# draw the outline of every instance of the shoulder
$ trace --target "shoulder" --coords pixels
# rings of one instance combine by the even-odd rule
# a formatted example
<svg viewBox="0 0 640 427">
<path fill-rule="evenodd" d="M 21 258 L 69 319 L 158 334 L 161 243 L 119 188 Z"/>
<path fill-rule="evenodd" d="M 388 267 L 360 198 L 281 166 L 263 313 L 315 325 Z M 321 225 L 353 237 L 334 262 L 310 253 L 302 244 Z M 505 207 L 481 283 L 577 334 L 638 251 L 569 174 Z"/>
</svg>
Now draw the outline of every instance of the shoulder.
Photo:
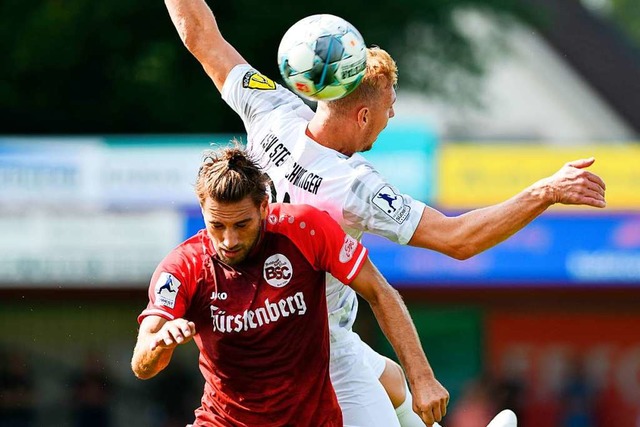
<svg viewBox="0 0 640 427">
<path fill-rule="evenodd" d="M 207 256 L 209 245 L 208 237 L 205 230 L 201 230 L 183 242 L 171 251 L 159 264 L 157 270 L 176 275 L 184 279 L 197 279 L 197 277 L 191 277 L 201 271 L 204 261 Z"/>
<path fill-rule="evenodd" d="M 292 110 L 311 110 L 301 99 L 286 88 L 247 64 L 239 64 L 231 70 L 221 90 L 222 97 L 225 101 L 233 103 L 237 102 L 255 104 L 259 106 L 269 107 L 272 111 L 286 105 Z"/>
<path fill-rule="evenodd" d="M 302 230 L 306 229 L 310 225 L 322 224 L 329 221 L 333 221 L 327 212 L 307 204 L 274 203 L 270 205 L 269 214 L 267 220 L 269 230 L 274 232 L 285 233 L 294 225 L 298 228 Z"/>
</svg>

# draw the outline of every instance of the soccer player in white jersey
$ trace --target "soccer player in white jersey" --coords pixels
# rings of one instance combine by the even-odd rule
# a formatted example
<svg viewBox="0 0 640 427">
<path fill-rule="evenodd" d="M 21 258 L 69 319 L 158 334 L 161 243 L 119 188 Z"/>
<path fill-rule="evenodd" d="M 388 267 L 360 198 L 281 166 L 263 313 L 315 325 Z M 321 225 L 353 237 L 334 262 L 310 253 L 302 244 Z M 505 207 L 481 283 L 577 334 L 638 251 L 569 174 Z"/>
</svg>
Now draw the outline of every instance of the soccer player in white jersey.
<svg viewBox="0 0 640 427">
<path fill-rule="evenodd" d="M 556 173 L 535 183 L 505 202 L 458 216 L 449 217 L 399 191 L 389 183 L 357 152 L 369 150 L 394 113 L 397 70 L 394 61 L 383 49 L 368 49 L 367 71 L 362 83 L 353 93 L 337 101 L 319 103 L 315 113 L 293 94 L 250 67 L 244 59 L 221 35 L 213 15 L 203 0 L 165 0 L 173 22 L 184 44 L 199 61 L 226 101 L 243 119 L 248 135 L 248 149 L 256 155 L 272 179 L 277 201 L 311 204 L 327 211 L 353 237 L 360 238 L 365 231 L 381 235 L 399 243 L 435 250 L 458 259 L 466 259 L 497 244 L 519 230 L 555 203 L 605 207 L 604 182 L 586 169 L 595 159 L 584 159 L 567 163 Z M 425 379 L 431 391 L 429 396 L 413 394 L 413 403 L 400 366 L 369 349 L 351 329 L 357 310 L 357 300 L 354 293 L 330 278 L 327 287 L 332 351 L 331 356 L 331 377 L 347 426 L 392 426 L 413 427 L 423 422 L 430 426 L 444 414 L 419 412 L 419 408 L 439 406 L 449 396 L 434 377 Z M 510 411 L 497 416 L 490 427 L 515 426 L 515 418 Z M 397 415 L 390 421 L 387 414 L 395 406 Z"/>
</svg>

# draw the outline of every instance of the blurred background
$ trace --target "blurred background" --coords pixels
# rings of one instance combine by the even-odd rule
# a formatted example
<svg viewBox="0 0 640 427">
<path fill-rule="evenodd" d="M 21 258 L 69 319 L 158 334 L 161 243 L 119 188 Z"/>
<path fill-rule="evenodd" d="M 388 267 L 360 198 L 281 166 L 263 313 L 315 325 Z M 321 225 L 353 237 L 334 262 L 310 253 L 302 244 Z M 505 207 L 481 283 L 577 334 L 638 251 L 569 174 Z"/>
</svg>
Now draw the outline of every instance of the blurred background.
<svg viewBox="0 0 640 427">
<path fill-rule="evenodd" d="M 640 27 L 640 3 L 632 0 L 395 0 L 373 8 L 367 0 L 308 2 L 210 1 L 224 36 L 259 70 L 277 79 L 276 50 L 282 35 L 296 20 L 313 13 L 332 13 L 346 18 L 361 31 L 367 43 L 383 46 L 398 60 L 400 75 L 396 115 L 367 157 L 400 189 L 451 215 L 504 200 L 573 159 L 596 156 L 593 170 L 607 182 L 607 209 L 555 207 L 504 243 L 467 261 L 456 261 L 434 253 L 395 245 L 380 238 L 365 237 L 372 259 L 405 297 L 437 376 L 452 394 L 445 427 L 481 427 L 498 410 L 508 406 L 518 413 L 520 427 L 640 427 Z M 137 332 L 136 316 L 146 306 L 148 281 L 157 263 L 175 246 L 202 226 L 192 186 L 203 149 L 244 135 L 242 125 L 180 41 L 161 1 L 0 0 L 0 293 L 0 427 L 38 426 L 183 426 L 189 422 L 203 392 L 195 345 L 181 346 L 168 370 L 147 382 L 136 380 L 128 367 Z M 394 357 L 365 303 L 355 328 L 375 349 Z"/>
</svg>

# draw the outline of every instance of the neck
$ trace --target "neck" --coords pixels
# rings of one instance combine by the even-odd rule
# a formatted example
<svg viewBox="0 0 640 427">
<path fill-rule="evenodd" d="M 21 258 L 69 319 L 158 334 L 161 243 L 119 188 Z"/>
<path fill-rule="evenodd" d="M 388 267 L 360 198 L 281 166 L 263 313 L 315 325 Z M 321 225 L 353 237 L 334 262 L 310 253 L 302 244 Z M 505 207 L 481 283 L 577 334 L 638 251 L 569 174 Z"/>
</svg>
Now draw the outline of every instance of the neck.
<svg viewBox="0 0 640 427">
<path fill-rule="evenodd" d="M 327 109 L 325 105 L 319 104 L 316 113 L 309 123 L 307 129 L 306 134 L 315 141 L 321 145 L 339 152 L 347 156 L 353 155 L 356 151 L 356 138 L 352 128 L 353 124 L 349 123 L 347 116 L 340 116 Z"/>
</svg>

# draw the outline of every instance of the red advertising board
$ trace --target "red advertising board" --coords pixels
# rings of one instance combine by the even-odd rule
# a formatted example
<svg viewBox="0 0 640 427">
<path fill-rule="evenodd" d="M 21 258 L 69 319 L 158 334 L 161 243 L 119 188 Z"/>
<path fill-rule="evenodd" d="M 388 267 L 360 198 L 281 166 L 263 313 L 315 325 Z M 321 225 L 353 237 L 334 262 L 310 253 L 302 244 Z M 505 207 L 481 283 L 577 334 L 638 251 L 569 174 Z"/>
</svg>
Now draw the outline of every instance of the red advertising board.
<svg viewBox="0 0 640 427">
<path fill-rule="evenodd" d="M 520 422 L 519 427 L 543 426 L 560 427 L 577 425 L 594 426 L 638 427 L 640 420 L 640 314 L 602 313 L 578 313 L 538 312 L 521 313 L 498 311 L 487 314 L 486 323 L 487 364 L 494 378 L 511 385 L 511 390 L 519 390 L 517 398 Z"/>
</svg>

